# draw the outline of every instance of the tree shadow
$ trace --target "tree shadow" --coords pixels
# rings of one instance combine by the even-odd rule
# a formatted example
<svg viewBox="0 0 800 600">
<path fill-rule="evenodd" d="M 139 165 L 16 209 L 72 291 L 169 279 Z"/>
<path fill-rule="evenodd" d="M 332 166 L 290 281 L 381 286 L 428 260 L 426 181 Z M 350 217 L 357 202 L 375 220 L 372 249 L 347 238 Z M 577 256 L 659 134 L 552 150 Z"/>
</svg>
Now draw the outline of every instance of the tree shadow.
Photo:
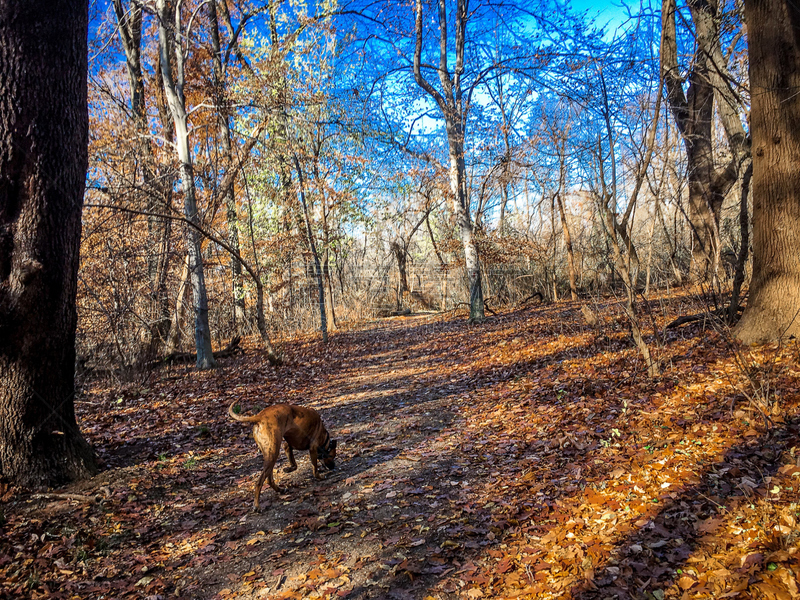
<svg viewBox="0 0 800 600">
<path fill-rule="evenodd" d="M 581 600 L 601 598 L 656 598 L 679 581 L 693 595 L 705 593 L 709 597 L 719 594 L 720 590 L 693 583 L 696 579 L 687 568 L 688 560 L 702 543 L 708 542 L 724 547 L 737 542 L 725 528 L 726 513 L 743 504 L 754 502 L 770 494 L 768 483 L 786 461 L 786 453 L 800 443 L 800 417 L 795 416 L 763 436 L 749 437 L 727 451 L 722 459 L 706 468 L 699 483 L 676 493 L 665 494 L 656 511 L 615 545 L 615 549 L 604 565 L 595 568 L 592 576 L 572 589 L 572 597 Z M 745 561 L 728 568 L 746 582 L 756 582 L 759 576 L 779 563 L 780 555 L 770 557 L 754 552 L 746 555 Z M 782 542 L 778 534 L 770 540 L 771 550 L 780 551 Z M 727 591 L 726 597 L 739 595 L 740 590 Z M 782 558 L 786 561 L 794 560 L 787 555 Z"/>
<path fill-rule="evenodd" d="M 123 441 L 128 449 L 116 455 L 120 467 L 140 467 L 138 489 L 115 489 L 103 511 L 135 524 L 142 506 L 163 506 L 163 521 L 124 540 L 161 553 L 176 535 L 191 540 L 208 534 L 216 548 L 164 558 L 165 571 L 192 570 L 199 584 L 189 595 L 209 597 L 230 583 L 223 577 L 268 564 L 276 570 L 308 570 L 308 563 L 320 555 L 357 557 L 360 542 L 375 550 L 366 568 L 371 582 L 358 582 L 347 597 L 422 597 L 433 587 L 442 598 L 464 591 L 447 586 L 454 576 L 475 584 L 484 576 L 474 564 L 504 543 L 505 533 L 540 501 L 525 476 L 544 464 L 563 472 L 548 476 L 548 511 L 562 498 L 580 495 L 587 480 L 607 479 L 614 469 L 630 465 L 626 447 L 641 442 L 618 424 L 624 403 L 608 391 L 631 380 L 617 373 L 594 376 L 575 370 L 570 361 L 595 358 L 609 349 L 628 350 L 623 326 L 613 330 L 613 341 L 582 337 L 590 327 L 549 323 L 577 312 L 574 306 L 553 305 L 534 309 L 548 319 L 548 328 L 523 327 L 528 310 L 491 320 L 473 337 L 464 322 L 439 322 L 388 327 L 377 336 L 370 331 L 336 333 L 327 347 L 314 342 L 297 351 L 280 372 L 264 371 L 259 353 L 236 361 L 234 369 L 217 373 L 220 380 L 235 379 L 247 412 L 275 381 L 280 392 L 266 401 L 301 401 L 319 409 L 329 430 L 344 441 L 339 468 L 321 483 L 311 479 L 307 459 L 293 475 L 278 474 L 280 483 L 290 485 L 287 497 L 277 497 L 269 488 L 262 493 L 265 514 L 248 516 L 252 484 L 262 464 L 246 427 L 227 419 L 227 398 L 201 400 L 211 408 L 200 420 L 210 425 L 210 437 L 198 437 L 197 427 L 171 421 L 167 432 L 154 436 L 133 426 Z M 713 515 L 713 504 L 684 508 L 703 494 L 722 504 L 736 491 L 717 490 L 719 465 L 708 469 L 703 483 L 661 503 L 653 521 L 618 543 L 613 559 L 596 568 L 590 583 L 572 589 L 575 597 L 609 597 L 614 593 L 640 594 L 636 576 L 650 573 L 663 558 L 674 570 L 659 572 L 656 583 L 674 581 L 675 565 L 682 565 L 700 535 L 679 528 L 696 522 L 686 514 Z M 489 388 L 519 378 L 542 381 L 545 387 L 530 398 L 492 398 L 486 410 L 508 410 L 509 421 L 496 431 L 504 440 L 496 444 L 492 427 L 465 430 L 461 401 L 478 402 Z M 538 411 L 575 411 L 573 398 L 590 397 L 591 409 L 608 425 L 571 438 L 549 429 L 530 434 L 515 433 L 513 421 Z M 489 359 L 493 347 L 505 343 L 536 344 L 543 338 L 556 341 L 561 328 L 577 340 L 568 347 L 543 345 L 525 358 L 497 365 Z M 158 451 L 176 446 L 183 452 L 208 453 L 193 470 L 182 469 L 161 475 L 155 467 Z M 619 428 L 619 452 L 600 454 L 612 428 Z M 196 406 L 180 396 L 169 409 L 192 414 Z M 320 373 L 315 360 L 341 364 L 341 373 Z M 495 470 L 514 480 L 507 490 L 496 489 Z M 737 463 L 738 475 L 725 471 L 732 479 L 756 472 Z M 617 371 L 623 371 L 632 353 L 620 352 Z M 267 532 L 252 547 L 243 543 L 258 532 Z M 114 589 L 122 590 L 136 581 L 113 580 Z M 749 461 L 745 444 L 736 460 Z M 671 526 L 677 527 L 675 536 L 661 532 Z M 626 410 L 639 410 L 636 399 Z M 146 409 L 140 418 L 153 417 Z M 182 596 L 174 586 L 168 592 Z"/>
</svg>

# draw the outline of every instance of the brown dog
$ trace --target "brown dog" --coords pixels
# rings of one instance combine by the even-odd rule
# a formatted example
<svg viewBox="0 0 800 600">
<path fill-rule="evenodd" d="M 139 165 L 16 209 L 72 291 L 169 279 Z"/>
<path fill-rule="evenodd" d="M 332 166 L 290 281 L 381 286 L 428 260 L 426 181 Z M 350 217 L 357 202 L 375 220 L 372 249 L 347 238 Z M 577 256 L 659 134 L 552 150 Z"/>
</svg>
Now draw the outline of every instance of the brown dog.
<svg viewBox="0 0 800 600">
<path fill-rule="evenodd" d="M 290 464 L 283 470 L 288 473 L 296 470 L 297 466 L 292 450 L 308 450 L 315 478 L 323 479 L 318 470 L 318 456 L 329 470 L 334 470 L 337 440 L 331 439 L 317 411 L 312 409 L 293 405 L 281 404 L 270 406 L 254 416 L 240 416 L 233 411 L 234 403 L 229 406 L 228 414 L 234 419 L 241 422 L 254 423 L 253 436 L 263 456 L 264 462 L 263 470 L 255 486 L 254 510 L 259 511 L 259 497 L 265 478 L 270 486 L 278 493 L 285 492 L 274 483 L 273 468 L 279 456 L 281 439 L 285 439 L 285 449 Z"/>
</svg>

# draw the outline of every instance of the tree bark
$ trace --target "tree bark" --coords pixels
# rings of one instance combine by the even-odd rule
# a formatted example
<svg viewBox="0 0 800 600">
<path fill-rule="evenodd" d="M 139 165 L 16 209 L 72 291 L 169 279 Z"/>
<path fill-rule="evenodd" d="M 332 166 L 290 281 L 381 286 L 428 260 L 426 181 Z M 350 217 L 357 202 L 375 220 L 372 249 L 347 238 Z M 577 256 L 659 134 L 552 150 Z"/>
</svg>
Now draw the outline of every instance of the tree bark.
<svg viewBox="0 0 800 600">
<path fill-rule="evenodd" d="M 734 335 L 747 344 L 767 342 L 790 336 L 800 336 L 800 184 L 800 97 L 797 92 L 800 83 L 800 7 L 786 0 L 748 0 L 745 5 L 748 33 L 751 97 L 751 128 L 753 148 L 752 176 L 753 218 L 753 274 L 747 307 Z"/>
<path fill-rule="evenodd" d="M 467 107 L 461 85 L 461 76 L 463 72 L 466 29 L 468 17 L 468 0 L 458 0 L 457 5 L 455 41 L 455 66 L 452 76 L 448 62 L 448 38 L 445 0 L 438 0 L 438 16 L 440 40 L 438 73 L 442 92 L 437 91 L 422 75 L 421 65 L 423 22 L 421 0 L 416 0 L 415 30 L 416 42 L 413 68 L 415 80 L 420 87 L 434 99 L 442 113 L 445 123 L 450 164 L 449 176 L 455 218 L 464 251 L 466 271 L 469 283 L 470 299 L 470 322 L 479 322 L 485 319 L 483 294 L 477 246 L 474 239 L 469 207 L 464 150 Z"/>
<path fill-rule="evenodd" d="M 25 2 L 3 0 L 0 4 L 0 478 L 25 487 L 51 486 L 97 473 L 93 451 L 80 434 L 74 411 L 75 336 L 77 323 L 76 300 L 83 193 L 88 162 L 87 59 L 88 2 L 30 0 Z"/>
<path fill-rule="evenodd" d="M 747 138 L 736 110 L 735 99 L 722 74 L 726 73 L 719 42 L 719 9 L 717 0 L 690 0 L 689 4 L 695 29 L 696 49 L 688 79 L 690 84 L 685 94 L 677 61 L 676 16 L 675 0 L 662 0 L 662 20 L 661 67 L 669 105 L 684 142 L 687 158 L 689 205 L 689 219 L 692 231 L 692 259 L 691 276 L 696 282 L 716 281 L 720 262 L 720 244 L 719 227 L 722 204 L 726 194 L 736 181 L 742 162 L 750 155 Z M 714 114 L 715 96 L 719 98 L 717 105 L 731 152 L 731 158 L 724 167 L 717 169 L 714 164 L 712 122 Z"/>
<path fill-rule="evenodd" d="M 184 196 L 184 214 L 188 220 L 199 226 L 199 221 L 191 150 L 188 137 L 188 127 L 183 92 L 184 70 L 184 57 L 180 41 L 176 40 L 166 0 L 157 0 L 159 44 L 159 52 L 161 56 L 161 73 L 169 108 L 173 118 L 175 131 L 175 140 L 180 166 L 182 189 Z M 195 338 L 197 357 L 196 365 L 198 369 L 207 369 L 216 366 L 212 351 L 210 330 L 208 318 L 208 303 L 201 249 L 201 236 L 196 228 L 186 226 L 186 238 L 195 315 Z M 180 29 L 180 8 L 176 10 L 174 27 Z M 170 57 L 174 52 L 176 67 L 174 76 Z"/>
</svg>

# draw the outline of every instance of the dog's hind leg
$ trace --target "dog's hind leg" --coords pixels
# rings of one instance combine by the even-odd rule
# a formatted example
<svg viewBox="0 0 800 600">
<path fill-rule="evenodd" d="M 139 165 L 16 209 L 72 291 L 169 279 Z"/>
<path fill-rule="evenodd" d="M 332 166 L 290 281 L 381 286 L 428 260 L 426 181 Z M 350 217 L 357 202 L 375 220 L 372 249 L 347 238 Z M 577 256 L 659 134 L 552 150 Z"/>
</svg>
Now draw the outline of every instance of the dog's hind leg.
<svg viewBox="0 0 800 600">
<path fill-rule="evenodd" d="M 273 469 L 278 457 L 280 449 L 280 439 L 270 434 L 260 426 L 262 424 L 256 424 L 253 432 L 253 436 L 262 454 L 264 462 L 263 469 L 256 484 L 255 489 L 254 509 L 258 512 L 260 493 L 265 479 L 271 488 L 279 494 L 283 494 L 284 490 L 277 486 L 274 480 L 273 473 Z"/>
<path fill-rule="evenodd" d="M 267 475 L 268 467 L 265 460 L 264 467 L 255 485 L 254 492 L 254 502 L 253 509 L 255 512 L 259 512 L 260 508 L 259 502 L 261 490 L 265 479 Z"/>
<path fill-rule="evenodd" d="M 277 460 L 280 449 L 279 441 L 276 441 L 274 446 L 264 449 L 263 453 L 264 457 L 264 469 L 260 477 L 259 484 L 262 484 L 265 477 L 269 486 L 279 494 L 285 493 L 285 490 L 277 485 L 274 480 L 273 473 L 273 468 Z"/>
<path fill-rule="evenodd" d="M 284 446 L 287 457 L 289 461 L 289 465 L 282 470 L 287 473 L 295 471 L 297 469 L 297 465 L 293 454 L 293 450 L 291 446 L 288 441 L 285 441 Z"/>
<path fill-rule="evenodd" d="M 285 490 L 277 486 L 274 480 L 273 474 L 273 470 L 275 459 L 269 460 L 265 456 L 264 466 L 255 486 L 254 495 L 254 511 L 259 512 L 259 500 L 262 487 L 265 479 L 271 488 L 275 490 L 279 494 L 285 493 Z"/>
<path fill-rule="evenodd" d="M 268 469 L 265 465 L 265 470 L 262 474 L 261 478 L 263 483 L 264 472 L 266 473 L 267 481 L 270 486 L 273 490 L 279 494 L 285 494 L 285 489 L 278 486 L 275 482 L 273 476 L 273 472 L 274 460 Z"/>
</svg>

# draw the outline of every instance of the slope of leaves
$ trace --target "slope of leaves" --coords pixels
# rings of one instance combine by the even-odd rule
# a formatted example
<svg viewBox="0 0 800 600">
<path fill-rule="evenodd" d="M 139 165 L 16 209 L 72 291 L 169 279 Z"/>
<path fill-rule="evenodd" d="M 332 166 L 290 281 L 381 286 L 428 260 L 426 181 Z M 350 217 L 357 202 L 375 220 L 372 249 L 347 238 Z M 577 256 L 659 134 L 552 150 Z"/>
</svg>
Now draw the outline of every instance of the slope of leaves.
<svg viewBox="0 0 800 600">
<path fill-rule="evenodd" d="M 670 334 L 658 351 L 665 375 L 656 381 L 647 379 L 615 303 L 596 307 L 603 323 L 596 330 L 583 325 L 578 304 L 563 303 L 497 315 L 480 326 L 470 326 L 458 315 L 395 318 L 336 333 L 327 346 L 309 337 L 286 344 L 287 363 L 276 371 L 253 346 L 210 373 L 174 367 L 135 385 L 94 385 L 77 402 L 81 425 L 108 468 L 92 480 L 44 495 L 7 490 L 0 506 L 0 597 L 17 598 L 588 598 L 797 598 L 800 464 L 798 430 L 800 373 L 795 345 L 752 351 L 741 368 L 725 337 L 698 324 Z M 285 475 L 277 464 L 276 479 L 289 490 L 283 497 L 265 488 L 260 515 L 249 512 L 260 460 L 247 428 L 227 418 L 227 405 L 236 400 L 247 414 L 273 403 L 289 402 L 316 407 L 340 445 L 337 469 L 323 481 L 314 481 L 304 454 L 295 473 Z M 681 300 L 672 300 L 663 313 L 686 310 Z M 759 396 L 774 402 L 760 407 L 747 399 Z"/>
</svg>

